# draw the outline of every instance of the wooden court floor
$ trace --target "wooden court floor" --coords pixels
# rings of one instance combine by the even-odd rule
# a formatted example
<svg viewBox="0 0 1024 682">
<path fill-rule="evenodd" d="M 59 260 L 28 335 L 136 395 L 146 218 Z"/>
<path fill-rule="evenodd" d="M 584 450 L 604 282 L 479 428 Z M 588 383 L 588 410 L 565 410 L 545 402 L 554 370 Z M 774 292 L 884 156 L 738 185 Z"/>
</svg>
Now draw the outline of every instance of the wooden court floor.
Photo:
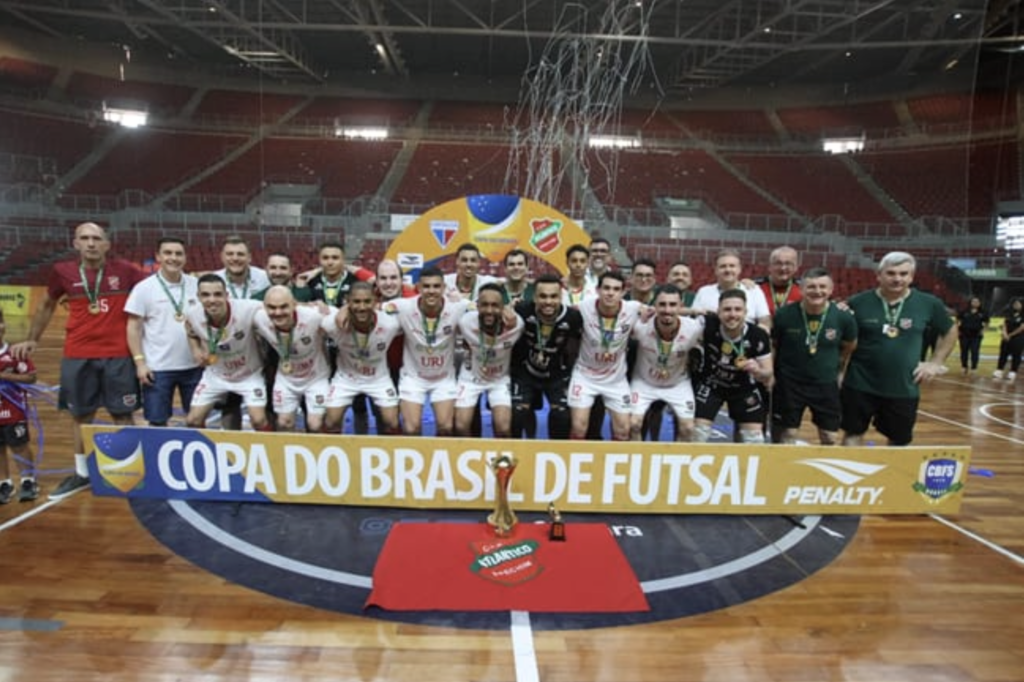
<svg viewBox="0 0 1024 682">
<path fill-rule="evenodd" d="M 917 431 L 918 444 L 972 444 L 974 467 L 992 475 L 971 475 L 961 514 L 943 520 L 926 516 L 868 516 L 843 555 L 823 570 L 782 591 L 720 611 L 654 624 L 580 631 L 472 631 L 408 625 L 338 614 L 286 602 L 236 585 L 196 567 L 165 549 L 137 522 L 125 502 L 79 494 L 61 502 L 10 503 L 0 513 L 0 681 L 137 680 L 325 680 L 439 682 L 725 681 L 1018 682 L 1024 680 L 1024 391 L 1024 379 L 1014 387 L 990 380 L 991 358 L 978 378 L 962 378 L 956 368 L 926 389 Z M 50 406 L 41 410 L 46 437 L 45 468 L 71 468 L 68 422 Z M 61 335 L 54 326 L 37 358 L 41 382 L 55 383 Z M 50 489 L 62 476 L 54 474 L 41 480 Z M 10 329 L 9 341 L 23 337 Z"/>
</svg>

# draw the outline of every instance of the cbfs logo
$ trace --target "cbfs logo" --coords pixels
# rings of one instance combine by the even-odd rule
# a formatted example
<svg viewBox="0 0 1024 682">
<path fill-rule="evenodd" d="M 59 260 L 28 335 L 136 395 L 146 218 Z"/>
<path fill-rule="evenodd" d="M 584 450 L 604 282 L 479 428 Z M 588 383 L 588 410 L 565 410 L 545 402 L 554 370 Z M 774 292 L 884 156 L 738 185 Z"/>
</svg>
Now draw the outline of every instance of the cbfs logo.
<svg viewBox="0 0 1024 682">
<path fill-rule="evenodd" d="M 138 435 L 131 430 L 124 430 L 119 432 L 97 433 L 93 438 L 95 449 L 95 466 L 100 479 L 106 485 L 124 494 L 143 487 L 146 471 L 143 445 Z"/>
<path fill-rule="evenodd" d="M 930 503 L 937 504 L 946 496 L 957 493 L 963 488 L 963 483 L 965 464 L 962 457 L 948 455 L 943 457 L 931 458 L 926 457 L 921 464 L 916 482 L 912 486 L 913 490 L 924 496 Z"/>
</svg>

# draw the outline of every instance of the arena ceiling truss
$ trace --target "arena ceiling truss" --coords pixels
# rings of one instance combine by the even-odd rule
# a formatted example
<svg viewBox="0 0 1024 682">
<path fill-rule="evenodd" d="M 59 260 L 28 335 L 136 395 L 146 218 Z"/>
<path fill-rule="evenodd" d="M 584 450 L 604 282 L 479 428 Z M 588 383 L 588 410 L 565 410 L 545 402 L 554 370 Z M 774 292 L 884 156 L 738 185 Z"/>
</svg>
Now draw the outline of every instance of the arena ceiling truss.
<svg viewBox="0 0 1024 682">
<path fill-rule="evenodd" d="M 651 62 L 649 86 L 668 92 L 691 92 L 723 85 L 857 81 L 895 75 L 911 76 L 956 68 L 981 47 L 1008 51 L 1022 48 L 1019 3 L 1008 0 L 588 0 L 190 0 L 6 0 L 0 3 L 0 19 L 5 24 L 54 36 L 123 45 L 137 53 L 227 69 L 255 69 L 266 77 L 285 82 L 320 82 L 345 73 L 375 73 L 398 79 L 469 75 L 491 80 L 518 81 L 553 40 L 643 44 Z M 617 33 L 602 32 L 602 16 L 611 8 L 618 12 Z"/>
</svg>

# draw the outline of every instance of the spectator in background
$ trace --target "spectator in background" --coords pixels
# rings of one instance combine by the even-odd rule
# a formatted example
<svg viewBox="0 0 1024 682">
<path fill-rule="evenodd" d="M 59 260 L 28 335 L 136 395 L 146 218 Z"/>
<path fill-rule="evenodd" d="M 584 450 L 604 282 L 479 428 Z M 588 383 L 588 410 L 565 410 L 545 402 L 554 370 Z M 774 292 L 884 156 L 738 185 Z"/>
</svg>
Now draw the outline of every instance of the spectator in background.
<svg viewBox="0 0 1024 682">
<path fill-rule="evenodd" d="M 690 290 L 693 283 L 693 278 L 691 269 L 688 264 L 682 261 L 677 261 L 670 266 L 667 279 L 668 283 L 674 285 L 681 291 L 683 296 L 682 305 L 683 310 L 688 309 L 692 306 L 696 293 Z"/>
<path fill-rule="evenodd" d="M 693 302 L 692 309 L 700 313 L 714 314 L 718 309 L 719 297 L 722 292 L 739 289 L 745 292 L 745 309 L 748 321 L 758 323 L 766 329 L 771 328 L 771 316 L 763 291 L 757 286 L 746 287 L 740 280 L 742 269 L 739 253 L 731 248 L 720 251 L 715 260 L 715 283 L 702 286 L 698 291 Z"/>
<path fill-rule="evenodd" d="M 251 265 L 252 255 L 247 242 L 241 236 L 233 235 L 226 238 L 221 253 L 221 259 L 224 267 L 216 272 L 226 283 L 230 298 L 236 300 L 253 299 L 258 294 L 270 286 L 270 281 L 265 270 Z"/>
<path fill-rule="evenodd" d="M 960 347 L 960 358 L 963 376 L 967 376 L 978 368 L 980 350 L 985 330 L 989 321 L 989 316 L 982 308 L 982 300 L 975 296 L 970 299 L 967 306 L 957 315 L 957 322 Z"/>
<path fill-rule="evenodd" d="M 1024 300 L 1018 297 L 1011 300 L 1010 305 L 1004 316 L 1001 332 L 1001 341 L 997 368 L 992 375 L 994 379 L 1003 379 L 1004 375 L 1004 370 L 1008 361 L 1010 362 L 1010 371 L 1005 376 L 1008 381 L 1012 381 L 1016 379 L 1024 349 Z"/>
</svg>

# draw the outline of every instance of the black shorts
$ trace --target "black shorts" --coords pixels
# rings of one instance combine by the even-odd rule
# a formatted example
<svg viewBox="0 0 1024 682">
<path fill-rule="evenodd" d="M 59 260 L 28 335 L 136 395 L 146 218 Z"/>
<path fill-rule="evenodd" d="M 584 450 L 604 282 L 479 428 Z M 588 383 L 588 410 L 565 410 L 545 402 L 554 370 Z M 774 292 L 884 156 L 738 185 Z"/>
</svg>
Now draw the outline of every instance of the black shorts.
<svg viewBox="0 0 1024 682">
<path fill-rule="evenodd" d="M 859 436 L 865 433 L 873 420 L 875 428 L 894 445 L 907 445 L 911 443 L 919 402 L 918 398 L 889 398 L 863 392 L 844 386 L 841 391 L 842 420 L 841 425 L 846 435 Z"/>
<path fill-rule="evenodd" d="M 727 404 L 729 417 L 736 423 L 763 423 L 767 415 L 767 410 L 762 393 L 757 386 L 744 387 L 736 389 L 714 388 L 709 384 L 702 384 L 695 389 L 695 418 L 705 420 L 714 421 L 723 403 Z"/>
<path fill-rule="evenodd" d="M 772 393 L 772 423 L 774 429 L 796 429 L 800 426 L 805 409 L 810 409 L 813 422 L 819 429 L 826 431 L 838 431 L 841 423 L 841 409 L 840 392 L 837 383 L 808 384 L 780 379 L 776 384 Z"/>
<path fill-rule="evenodd" d="M 567 409 L 568 377 L 558 378 L 546 381 L 526 379 L 520 377 L 512 379 L 511 386 L 511 396 L 513 407 L 517 409 L 531 409 L 536 410 L 543 407 L 543 398 L 547 397 L 550 406 L 558 408 Z"/>
<path fill-rule="evenodd" d="M 15 448 L 26 445 L 29 441 L 29 431 L 27 422 L 23 421 L 19 422 L 0 426 L 0 447 L 5 446 Z"/>
<path fill-rule="evenodd" d="M 94 414 L 101 406 L 114 416 L 129 415 L 141 406 L 139 387 L 134 364 L 130 357 L 99 359 L 74 359 L 64 358 L 61 363 L 59 405 L 77 418 Z"/>
</svg>

